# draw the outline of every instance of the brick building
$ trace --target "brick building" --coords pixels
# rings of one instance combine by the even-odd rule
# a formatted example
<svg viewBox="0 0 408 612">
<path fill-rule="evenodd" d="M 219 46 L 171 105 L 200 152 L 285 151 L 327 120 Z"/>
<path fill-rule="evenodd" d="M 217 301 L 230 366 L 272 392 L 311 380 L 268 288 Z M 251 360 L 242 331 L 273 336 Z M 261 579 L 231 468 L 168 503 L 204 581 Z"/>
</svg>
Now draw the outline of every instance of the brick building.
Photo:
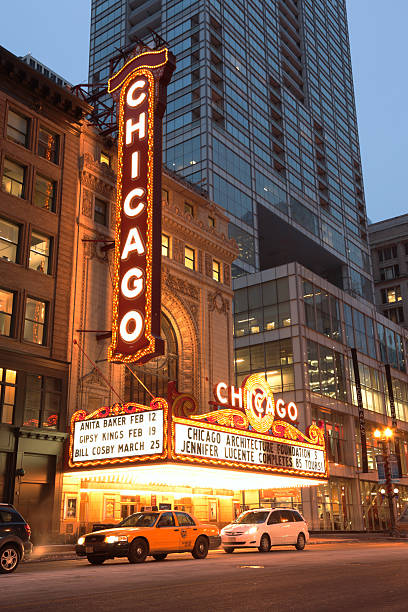
<svg viewBox="0 0 408 612">
<path fill-rule="evenodd" d="M 76 209 L 78 198 L 78 166 L 82 117 L 91 110 L 88 105 L 4 49 L 0 47 L 0 167 L 2 186 L 0 194 L 0 500 L 12 501 L 30 522 L 36 543 L 52 529 L 56 529 L 56 514 L 51 513 L 59 503 L 57 483 L 61 473 L 63 444 L 65 439 L 69 366 L 68 339 L 70 294 L 68 290 L 72 279 L 72 258 Z"/>
</svg>

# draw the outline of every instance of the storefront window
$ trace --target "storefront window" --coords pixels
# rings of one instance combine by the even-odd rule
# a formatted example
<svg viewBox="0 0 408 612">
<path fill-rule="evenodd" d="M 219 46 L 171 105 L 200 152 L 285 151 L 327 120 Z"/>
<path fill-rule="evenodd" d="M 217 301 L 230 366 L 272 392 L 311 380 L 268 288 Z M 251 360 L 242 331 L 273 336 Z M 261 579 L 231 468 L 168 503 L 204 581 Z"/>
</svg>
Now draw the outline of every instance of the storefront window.
<svg viewBox="0 0 408 612">
<path fill-rule="evenodd" d="M 317 487 L 317 499 L 320 528 L 323 531 L 340 531 L 356 529 L 352 520 L 353 512 L 352 500 L 351 481 L 345 479 L 335 478 L 331 478 L 328 483 Z"/>
<path fill-rule="evenodd" d="M 162 313 L 161 317 L 162 327 L 162 336 L 165 341 L 165 354 L 152 360 L 143 366 L 131 366 L 137 376 L 155 397 L 167 397 L 167 388 L 169 381 L 178 381 L 178 350 L 176 336 L 170 322 L 166 316 Z M 127 401 L 132 401 L 145 405 L 150 405 L 151 397 L 144 388 L 130 372 L 126 369 L 126 395 Z"/>
</svg>

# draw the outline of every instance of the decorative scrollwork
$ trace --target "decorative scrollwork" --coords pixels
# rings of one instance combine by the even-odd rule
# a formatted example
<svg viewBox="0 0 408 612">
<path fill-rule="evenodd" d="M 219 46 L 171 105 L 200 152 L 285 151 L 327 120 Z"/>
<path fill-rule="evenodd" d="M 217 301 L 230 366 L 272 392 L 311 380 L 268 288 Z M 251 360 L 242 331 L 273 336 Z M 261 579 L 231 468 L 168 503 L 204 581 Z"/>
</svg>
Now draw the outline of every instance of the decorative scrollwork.
<svg viewBox="0 0 408 612">
<path fill-rule="evenodd" d="M 304 441 L 304 435 L 296 428 L 292 425 L 284 421 L 275 421 L 272 426 L 271 429 L 273 435 L 283 438 L 295 441 Z"/>
<path fill-rule="evenodd" d="M 315 424 L 311 424 L 313 425 L 310 425 L 307 431 L 307 435 L 312 443 L 315 444 L 322 446 L 325 446 L 325 442 L 323 430 Z"/>
<path fill-rule="evenodd" d="M 197 420 L 202 420 L 207 422 L 231 427 L 241 429 L 247 429 L 249 424 L 247 416 L 242 412 L 237 410 L 229 409 L 223 409 L 208 413 L 197 415 L 191 416 L 192 419 Z"/>
<path fill-rule="evenodd" d="M 193 396 L 186 394 L 180 394 L 173 400 L 172 407 L 173 415 L 180 417 L 190 417 L 198 412 L 198 404 L 196 400 Z"/>
</svg>

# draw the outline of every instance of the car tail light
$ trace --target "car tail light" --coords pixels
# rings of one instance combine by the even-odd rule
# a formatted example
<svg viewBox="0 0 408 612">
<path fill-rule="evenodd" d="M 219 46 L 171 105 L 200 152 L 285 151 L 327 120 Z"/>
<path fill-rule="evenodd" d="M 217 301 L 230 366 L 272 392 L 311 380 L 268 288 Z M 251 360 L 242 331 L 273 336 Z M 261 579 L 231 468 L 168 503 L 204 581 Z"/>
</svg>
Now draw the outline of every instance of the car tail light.
<svg viewBox="0 0 408 612">
<path fill-rule="evenodd" d="M 25 524 L 25 528 L 28 536 L 30 539 L 31 533 L 31 529 L 29 525 L 27 524 Z"/>
</svg>

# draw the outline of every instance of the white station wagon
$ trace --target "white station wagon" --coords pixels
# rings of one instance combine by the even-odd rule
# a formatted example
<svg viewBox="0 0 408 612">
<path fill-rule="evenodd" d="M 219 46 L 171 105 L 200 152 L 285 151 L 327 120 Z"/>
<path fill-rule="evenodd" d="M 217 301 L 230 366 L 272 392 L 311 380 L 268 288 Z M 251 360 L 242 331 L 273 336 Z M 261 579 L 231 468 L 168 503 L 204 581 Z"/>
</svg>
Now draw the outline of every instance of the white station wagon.
<svg viewBox="0 0 408 612">
<path fill-rule="evenodd" d="M 289 508 L 261 508 L 243 512 L 234 522 L 224 527 L 221 531 L 221 545 L 227 553 L 232 553 L 235 549 L 248 547 L 257 548 L 261 552 L 268 552 L 272 546 L 294 545 L 297 550 L 303 550 L 309 538 L 309 533 L 307 525 L 301 514 L 296 510 Z"/>
</svg>

